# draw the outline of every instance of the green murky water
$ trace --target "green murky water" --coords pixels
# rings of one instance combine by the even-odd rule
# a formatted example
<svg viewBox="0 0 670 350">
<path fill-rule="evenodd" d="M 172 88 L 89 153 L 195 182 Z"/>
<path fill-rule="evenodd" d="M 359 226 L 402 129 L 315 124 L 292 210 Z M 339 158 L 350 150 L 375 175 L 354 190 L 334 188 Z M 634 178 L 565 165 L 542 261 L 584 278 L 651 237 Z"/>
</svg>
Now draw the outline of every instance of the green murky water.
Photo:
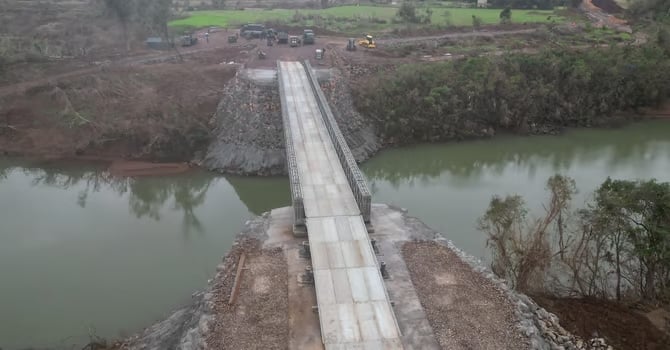
<svg viewBox="0 0 670 350">
<path fill-rule="evenodd" d="M 113 179 L 94 166 L 65 164 L 47 165 L 0 159 L 0 347 L 7 350 L 35 347 L 65 347 L 86 342 L 88 332 L 112 338 L 131 333 L 167 315 L 169 311 L 188 302 L 192 292 L 203 287 L 244 222 L 254 215 L 289 203 L 288 182 L 282 178 L 262 179 L 219 176 L 204 172 L 193 172 L 177 176 L 134 179 Z M 619 178 L 654 178 L 670 182 L 670 122 L 645 122 L 618 130 L 578 130 L 556 137 L 501 137 L 491 140 L 455 144 L 419 146 L 385 151 L 363 165 L 376 201 L 392 203 L 405 208 L 473 255 L 486 258 L 485 237 L 475 230 L 476 219 L 483 213 L 492 194 L 522 194 L 531 206 L 538 206 L 546 196 L 544 185 L 547 178 L 557 172 L 573 176 L 581 192 L 574 204 L 580 205 L 591 191 L 608 176 Z"/>
<path fill-rule="evenodd" d="M 0 348 L 12 350 L 30 346 L 68 348 L 72 344 L 85 344 L 89 332 L 110 338 L 132 333 L 167 315 L 170 310 L 187 303 L 195 290 L 202 289 L 246 220 L 254 215 L 289 203 L 288 183 L 283 179 L 226 178 L 203 172 L 192 172 L 184 175 L 132 180 L 107 178 L 100 169 L 81 165 L 36 167 L 32 165 L 0 160 Z"/>
<path fill-rule="evenodd" d="M 476 230 L 476 220 L 484 213 L 493 194 L 518 194 L 523 196 L 530 208 L 542 209 L 542 204 L 548 197 L 544 187 L 548 178 L 558 172 L 575 179 L 580 192 L 573 201 L 573 207 L 582 207 L 591 194 L 608 176 L 620 179 L 656 178 L 660 181 L 670 181 L 670 121 L 654 121 L 635 124 L 624 128 L 608 130 L 574 130 L 560 136 L 500 137 L 490 140 L 444 145 L 424 145 L 383 152 L 361 166 L 368 177 L 375 201 L 394 204 L 408 209 L 410 214 L 419 218 L 433 228 L 441 232 L 458 246 L 470 254 L 487 260 L 486 237 Z"/>
</svg>

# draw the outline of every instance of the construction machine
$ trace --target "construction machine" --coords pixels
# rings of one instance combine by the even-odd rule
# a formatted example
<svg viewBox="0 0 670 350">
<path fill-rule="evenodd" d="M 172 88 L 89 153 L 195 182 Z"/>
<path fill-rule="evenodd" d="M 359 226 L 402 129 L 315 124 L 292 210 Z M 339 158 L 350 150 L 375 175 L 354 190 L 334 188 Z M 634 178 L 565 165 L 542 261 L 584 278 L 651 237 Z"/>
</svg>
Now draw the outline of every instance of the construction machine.
<svg viewBox="0 0 670 350">
<path fill-rule="evenodd" d="M 372 36 L 368 34 L 366 34 L 364 39 L 360 40 L 359 39 L 358 45 L 367 48 L 376 48 L 376 44 Z"/>
</svg>

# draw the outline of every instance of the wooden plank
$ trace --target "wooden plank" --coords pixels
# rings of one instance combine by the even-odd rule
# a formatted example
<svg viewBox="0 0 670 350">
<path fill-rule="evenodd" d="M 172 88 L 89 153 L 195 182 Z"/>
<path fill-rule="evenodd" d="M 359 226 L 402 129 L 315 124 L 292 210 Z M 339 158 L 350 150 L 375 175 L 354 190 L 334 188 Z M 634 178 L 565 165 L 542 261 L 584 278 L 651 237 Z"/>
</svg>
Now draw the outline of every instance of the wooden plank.
<svg viewBox="0 0 670 350">
<path fill-rule="evenodd" d="M 343 269 L 336 269 L 332 270 L 331 269 L 332 281 L 335 292 L 335 297 L 336 303 L 340 304 L 347 303 L 353 303 L 354 301 L 348 276 L 347 270 Z"/>
<path fill-rule="evenodd" d="M 361 336 L 357 321 L 356 320 L 356 316 L 353 304 L 338 304 L 338 309 L 340 330 L 342 338 L 341 341 L 344 342 L 357 342 L 361 341 Z"/>
<path fill-rule="evenodd" d="M 342 248 L 342 252 L 344 257 L 344 261 L 346 265 L 346 267 L 351 268 L 363 267 L 363 258 L 359 249 L 359 246 L 356 241 L 341 241 Z"/>
<path fill-rule="evenodd" d="M 323 305 L 327 305 L 336 304 L 335 289 L 334 289 L 331 271 L 327 269 L 323 270 L 319 270 L 313 271 L 314 275 L 315 284 L 315 288 L 317 292 L 317 301 L 319 304 L 319 308 Z"/>
<path fill-rule="evenodd" d="M 358 246 L 358 249 L 363 259 L 363 266 L 376 267 L 377 263 L 372 246 L 369 240 L 358 240 L 354 242 L 356 242 Z"/>
<path fill-rule="evenodd" d="M 354 302 L 358 303 L 369 302 L 369 294 L 367 288 L 363 271 L 359 268 L 350 268 L 346 269 L 349 280 L 351 287 L 351 292 Z"/>
<path fill-rule="evenodd" d="M 328 248 L 328 243 L 320 242 L 310 241 L 310 251 L 312 266 L 313 270 L 330 269 L 329 255 Z"/>
<path fill-rule="evenodd" d="M 331 242 L 327 244 L 327 252 L 328 264 L 329 268 L 334 269 L 340 269 L 346 267 L 343 255 L 342 250 L 341 242 Z"/>
<path fill-rule="evenodd" d="M 350 226 L 348 224 L 348 217 L 341 216 L 335 218 L 335 228 L 337 232 L 339 242 L 340 241 L 346 241 L 353 240 L 353 237 Z"/>
<path fill-rule="evenodd" d="M 244 263 L 245 263 L 246 255 L 245 253 L 242 253 L 239 259 L 237 269 L 233 286 L 231 294 L 229 300 L 229 305 L 233 305 L 235 302 L 239 293 Z"/>
<path fill-rule="evenodd" d="M 375 318 L 382 337 L 388 339 L 399 338 L 398 330 L 395 323 L 393 314 L 390 308 L 390 303 L 383 301 L 370 302 L 372 306 L 375 314 Z"/>
<path fill-rule="evenodd" d="M 337 304 L 325 304 L 319 306 L 319 317 L 321 326 L 322 340 L 324 344 L 334 344 L 341 342 L 340 329 L 340 324 L 338 306 Z"/>
<path fill-rule="evenodd" d="M 351 216 L 347 217 L 347 222 L 350 227 L 351 233 L 352 231 L 352 236 L 354 240 L 370 240 L 362 218 L 359 214 L 358 216 Z"/>
<path fill-rule="evenodd" d="M 362 269 L 364 276 L 366 286 L 369 294 L 370 300 L 379 301 L 385 301 L 387 297 L 384 286 L 384 283 L 380 273 L 376 266 L 374 267 L 367 267 Z"/>
<path fill-rule="evenodd" d="M 367 303 L 360 303 L 355 305 L 356 309 L 356 313 L 359 324 L 361 331 L 362 337 L 364 341 L 378 340 L 381 338 L 379 330 L 375 318 L 375 314 L 373 309 L 371 305 Z"/>
<path fill-rule="evenodd" d="M 334 217 L 329 217 L 327 218 L 322 218 L 324 234 L 325 239 L 329 242 L 335 242 L 339 241 L 338 233 L 337 231 L 336 224 L 336 220 L 338 220 Z"/>
</svg>

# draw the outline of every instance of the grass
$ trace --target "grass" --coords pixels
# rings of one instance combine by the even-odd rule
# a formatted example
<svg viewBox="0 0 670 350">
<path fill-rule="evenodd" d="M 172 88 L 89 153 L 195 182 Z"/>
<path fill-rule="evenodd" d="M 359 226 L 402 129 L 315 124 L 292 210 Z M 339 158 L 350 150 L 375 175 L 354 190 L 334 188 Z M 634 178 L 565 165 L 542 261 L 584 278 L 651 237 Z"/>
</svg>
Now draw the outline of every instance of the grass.
<svg viewBox="0 0 670 350">
<path fill-rule="evenodd" d="M 224 10 L 218 11 L 192 11 L 188 17 L 169 22 L 171 27 L 194 28 L 200 28 L 209 26 L 236 27 L 246 23 L 259 23 L 274 22 L 299 26 L 314 26 L 330 30 L 346 33 L 355 33 L 359 34 L 364 31 L 377 32 L 404 27 L 408 24 L 398 23 L 392 23 L 398 8 L 381 6 L 340 6 L 326 9 L 303 9 L 299 10 L 279 9 Z M 500 9 L 452 8 L 446 8 L 432 7 L 431 24 L 422 26 L 442 27 L 455 26 L 472 26 L 472 15 L 480 17 L 483 24 L 499 24 Z M 566 18 L 555 15 L 554 11 L 529 10 L 512 10 L 512 23 L 545 23 L 553 21 L 562 22 Z M 417 8 L 417 13 L 423 15 L 425 10 Z"/>
</svg>

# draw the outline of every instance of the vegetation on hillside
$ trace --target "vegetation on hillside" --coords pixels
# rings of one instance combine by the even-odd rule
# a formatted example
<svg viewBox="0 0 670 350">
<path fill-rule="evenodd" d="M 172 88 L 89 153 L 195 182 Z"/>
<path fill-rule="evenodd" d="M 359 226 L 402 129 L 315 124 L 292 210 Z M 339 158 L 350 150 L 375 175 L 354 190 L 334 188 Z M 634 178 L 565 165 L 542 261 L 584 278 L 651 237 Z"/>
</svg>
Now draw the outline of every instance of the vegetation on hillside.
<svg viewBox="0 0 670 350">
<path fill-rule="evenodd" d="M 510 54 L 498 57 L 475 57 L 456 61 L 430 64 L 412 64 L 399 67 L 392 75 L 380 75 L 357 87 L 356 102 L 358 109 L 373 120 L 382 138 L 388 143 L 405 143 L 454 140 L 491 135 L 497 130 L 527 133 L 535 133 L 572 126 L 588 126 L 606 123 L 616 111 L 632 110 L 644 106 L 654 106 L 670 96 L 670 60 L 667 52 L 655 45 L 641 47 L 630 46 L 580 51 L 569 49 L 548 50 L 537 54 Z"/>
</svg>

